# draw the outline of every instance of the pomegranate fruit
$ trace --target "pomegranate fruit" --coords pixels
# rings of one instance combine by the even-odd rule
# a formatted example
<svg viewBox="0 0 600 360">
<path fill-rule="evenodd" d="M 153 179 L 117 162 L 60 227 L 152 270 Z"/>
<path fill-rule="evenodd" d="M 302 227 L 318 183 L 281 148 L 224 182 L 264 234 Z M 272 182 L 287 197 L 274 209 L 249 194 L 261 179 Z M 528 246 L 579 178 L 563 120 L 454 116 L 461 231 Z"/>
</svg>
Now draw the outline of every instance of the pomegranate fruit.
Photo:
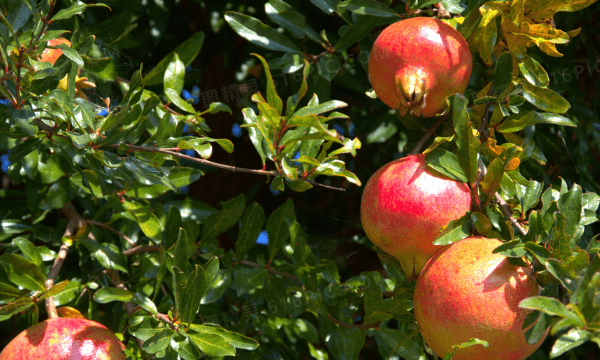
<svg viewBox="0 0 600 360">
<path fill-rule="evenodd" d="M 40 61 L 49 62 L 53 65 L 55 64 L 57 60 L 64 52 L 60 49 L 54 49 L 47 47 L 40 56 Z M 47 46 L 58 46 L 63 43 L 68 45 L 70 47 L 72 42 L 62 37 L 61 37 L 47 41 Z"/>
<path fill-rule="evenodd" d="M 125 360 L 124 346 L 111 331 L 101 324 L 87 319 L 77 318 L 53 318 L 41 322 L 25 330 L 15 337 L 3 350 L 0 354 L 0 360 L 47 359 L 51 358 L 55 360 Z"/>
<path fill-rule="evenodd" d="M 467 43 L 460 33 L 449 25 L 438 19 L 427 17 L 417 17 L 399 21 L 385 28 L 377 38 L 372 48 L 368 63 L 368 72 L 373 89 L 379 98 L 392 109 L 397 109 L 402 116 L 409 112 L 416 116 L 431 117 L 442 112 L 447 107 L 446 98 L 452 94 L 464 92 L 468 84 L 472 68 L 472 57 Z"/>
<path fill-rule="evenodd" d="M 430 257 L 441 247 L 432 243 L 443 228 L 452 220 L 460 218 L 470 209 L 471 193 L 467 184 L 435 176 L 428 169 L 423 155 L 412 155 L 389 163 L 377 170 L 368 181 L 363 192 L 360 211 L 362 224 L 368 238 L 381 249 L 399 260 L 405 272 L 410 276 L 417 275 Z"/>
<path fill-rule="evenodd" d="M 539 286 L 530 275 L 532 270 L 510 264 L 505 256 L 491 253 L 495 248 L 503 243 L 499 240 L 480 237 L 469 237 L 441 249 L 428 261 L 417 280 L 414 298 L 414 306 L 416 319 L 424 339 L 435 353 L 442 357 L 453 346 L 467 341 L 473 337 L 489 342 L 489 348 L 476 345 L 459 350 L 454 356 L 453 360 L 479 360 L 483 359 L 506 360 L 522 360 L 532 354 L 541 344 L 543 339 L 533 345 L 527 344 L 522 327 L 524 319 L 530 311 L 517 307 L 521 300 L 539 294 Z"/>
</svg>

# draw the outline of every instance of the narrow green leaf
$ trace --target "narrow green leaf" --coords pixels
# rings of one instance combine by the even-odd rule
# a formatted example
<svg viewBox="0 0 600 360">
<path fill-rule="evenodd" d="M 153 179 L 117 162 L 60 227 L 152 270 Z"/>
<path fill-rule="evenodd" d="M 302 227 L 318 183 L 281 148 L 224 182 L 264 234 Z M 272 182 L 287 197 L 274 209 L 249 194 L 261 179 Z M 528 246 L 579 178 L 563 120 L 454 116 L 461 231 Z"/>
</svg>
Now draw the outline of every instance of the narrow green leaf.
<svg viewBox="0 0 600 360">
<path fill-rule="evenodd" d="M 207 279 L 206 274 L 202 266 L 195 264 L 195 270 L 189 274 L 187 281 L 187 285 L 184 298 L 183 299 L 182 309 L 180 312 L 180 318 L 182 322 L 190 323 L 193 321 L 199 309 L 201 299 L 205 295 L 207 288 Z"/>
<path fill-rule="evenodd" d="M 201 351 L 207 355 L 216 357 L 231 356 L 235 356 L 236 352 L 235 347 L 230 344 L 222 337 L 218 335 L 205 333 L 194 333 L 188 332 L 188 337 Z"/>
<path fill-rule="evenodd" d="M 487 202 L 491 201 L 491 200 L 500 187 L 500 181 L 504 173 L 509 162 L 519 154 L 519 147 L 514 146 L 505 150 L 498 156 L 492 162 L 489 166 L 486 174 L 481 184 L 482 193 L 485 197 Z"/>
<path fill-rule="evenodd" d="M 174 53 L 172 58 L 167 67 L 164 76 L 164 90 L 173 89 L 177 94 L 181 93 L 184 85 L 185 75 L 185 64 L 180 59 L 178 54 Z"/>
<path fill-rule="evenodd" d="M 463 171 L 472 185 L 475 181 L 478 170 L 478 155 L 480 143 L 473 133 L 473 128 L 467 110 L 468 100 L 462 95 L 453 95 L 450 100 L 452 112 L 453 123 L 456 135 L 456 144 L 458 148 L 457 158 Z"/>
<path fill-rule="evenodd" d="M 63 20 L 73 17 L 71 16 L 79 15 L 83 13 L 87 7 L 98 6 L 105 7 L 110 10 L 110 7 L 102 3 L 90 4 L 86 4 L 80 1 L 76 1 L 70 5 L 68 8 L 59 10 L 52 18 L 51 21 Z"/>
<path fill-rule="evenodd" d="M 144 77 L 144 81 L 147 86 L 151 86 L 159 84 L 164 79 L 164 75 L 175 53 L 177 53 L 185 66 L 190 65 L 193 60 L 197 57 L 203 44 L 205 37 L 203 31 L 197 32 L 184 42 L 178 46 L 170 53 L 166 56 Z"/>
<path fill-rule="evenodd" d="M 449 178 L 457 181 L 466 182 L 469 180 L 462 168 L 457 156 L 444 148 L 438 147 L 426 154 L 425 159 L 428 167 Z"/>
<path fill-rule="evenodd" d="M 285 219 L 296 220 L 294 205 L 293 201 L 289 197 L 285 203 L 275 210 L 267 220 L 266 228 L 269 240 L 268 246 L 269 256 L 269 262 L 272 261 L 277 253 L 282 247 L 284 243 L 289 237 L 289 231 Z"/>
<path fill-rule="evenodd" d="M 370 0 L 347 0 L 340 3 L 338 7 L 342 8 L 346 8 L 347 10 L 357 14 L 364 15 L 368 15 L 380 17 L 388 17 L 397 18 L 400 16 L 397 13 L 384 4 L 382 3 Z"/>
<path fill-rule="evenodd" d="M 475 338 L 473 338 L 469 340 L 469 341 L 461 343 L 462 344 L 452 346 L 451 350 L 448 351 L 443 358 L 443 360 L 451 360 L 453 357 L 457 352 L 460 354 L 460 350 L 469 347 L 477 345 L 481 345 L 485 347 L 486 349 L 489 345 L 490 344 L 486 341 Z"/>
<path fill-rule="evenodd" d="M 582 329 L 576 329 L 571 329 L 565 334 L 559 337 L 554 344 L 550 353 L 550 358 L 555 358 L 559 356 L 572 349 L 581 345 L 590 339 L 591 334 L 587 331 Z"/>
<path fill-rule="evenodd" d="M 565 113 L 570 107 L 570 103 L 559 94 L 550 89 L 537 87 L 526 82 L 522 82 L 524 89 L 524 96 L 527 101 L 538 108 L 545 111 L 561 114 Z"/>
<path fill-rule="evenodd" d="M 36 306 L 35 302 L 29 297 L 22 297 L 7 304 L 3 304 L 0 308 L 0 314 L 5 320 L 16 314 L 23 312 L 32 307 Z"/>
<path fill-rule="evenodd" d="M 492 89 L 495 95 L 499 96 L 505 92 L 509 87 L 512 83 L 513 73 L 513 58 L 511 52 L 504 52 L 498 59 L 496 63 L 495 69 L 492 81 Z"/>
<path fill-rule="evenodd" d="M 227 11 L 224 16 L 226 21 L 236 33 L 252 43 L 256 45 L 270 50 L 297 53 L 303 53 L 293 42 L 273 28 L 250 16 L 232 11 Z"/>
<path fill-rule="evenodd" d="M 438 236 L 433 243 L 435 245 L 448 245 L 455 242 L 465 238 L 471 235 L 472 220 L 469 212 L 461 218 L 454 220 L 450 221 L 446 227 L 442 231 Z"/>
<path fill-rule="evenodd" d="M 36 246 L 30 241 L 26 238 L 22 237 L 18 237 L 12 240 L 19 248 L 23 253 L 27 259 L 37 266 L 41 265 L 43 261 L 41 256 Z"/>
<path fill-rule="evenodd" d="M 519 69 L 524 78 L 531 84 L 537 87 L 543 88 L 547 88 L 549 84 L 549 77 L 547 73 L 540 63 L 529 55 L 525 54 L 521 60 L 518 64 Z"/>
<path fill-rule="evenodd" d="M 259 59 L 263 65 L 265 73 L 267 77 L 267 100 L 268 104 L 276 110 L 278 117 L 282 114 L 283 107 L 283 103 L 281 99 L 277 93 L 274 81 L 270 71 L 269 66 L 266 60 L 261 56 L 257 54 L 251 54 Z"/>
<path fill-rule="evenodd" d="M 241 194 L 230 200 L 221 203 L 222 210 L 216 213 L 214 213 L 208 216 L 203 225 L 201 239 L 202 240 L 213 238 L 217 236 L 230 228 L 235 224 L 236 224 L 244 212 L 246 206 L 246 202 L 243 194 Z"/>
<path fill-rule="evenodd" d="M 40 291 L 45 291 L 45 277 L 40 270 L 40 268 L 30 261 L 25 258 L 15 254 L 7 253 L 0 256 L 0 264 L 4 269 L 10 280 L 14 284 L 29 290 Z"/>
<path fill-rule="evenodd" d="M 129 302 L 133 299 L 134 293 L 130 291 L 124 289 L 113 287 L 103 287 L 95 292 L 93 296 L 94 301 L 102 304 L 111 302 L 116 301 L 125 302 Z"/>
</svg>

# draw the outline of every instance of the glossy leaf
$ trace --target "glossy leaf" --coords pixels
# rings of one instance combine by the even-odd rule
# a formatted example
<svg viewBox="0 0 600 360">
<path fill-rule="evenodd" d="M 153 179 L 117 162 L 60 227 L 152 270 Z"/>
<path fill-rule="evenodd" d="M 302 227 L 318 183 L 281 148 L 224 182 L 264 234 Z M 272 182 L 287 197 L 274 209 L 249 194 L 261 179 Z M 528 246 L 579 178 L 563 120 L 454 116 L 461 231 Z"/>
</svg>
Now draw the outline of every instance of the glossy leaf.
<svg viewBox="0 0 600 360">
<path fill-rule="evenodd" d="M 198 31 L 188 39 L 175 48 L 173 51 L 166 56 L 144 77 L 144 81 L 147 86 L 151 86 L 159 84 L 164 79 L 164 75 L 176 52 L 185 66 L 189 66 L 199 53 L 205 38 L 203 31 Z M 180 93 L 175 90 L 176 95 Z"/>
<path fill-rule="evenodd" d="M 426 154 L 425 159 L 428 167 L 449 178 L 452 179 L 463 182 L 467 182 L 469 179 L 463 170 L 457 156 L 446 149 L 438 147 Z"/>
<path fill-rule="evenodd" d="M 496 64 L 492 82 L 492 89 L 495 95 L 499 96 L 508 90 L 512 84 L 513 70 L 513 56 L 509 53 L 505 53 L 500 56 L 496 62 Z"/>
<path fill-rule="evenodd" d="M 218 357 L 227 356 L 235 356 L 236 352 L 234 347 L 222 337 L 218 335 L 205 333 L 195 333 L 187 332 L 188 336 L 191 342 L 195 345 L 204 353 L 210 356 Z"/>
<path fill-rule="evenodd" d="M 269 263 L 273 260 L 278 251 L 282 248 L 285 242 L 289 237 L 289 231 L 285 219 L 296 220 L 294 204 L 292 200 L 288 198 L 286 202 L 274 211 L 269 217 L 266 224 L 266 228 L 269 240 L 268 246 L 269 256 Z"/>
<path fill-rule="evenodd" d="M 185 64 L 180 59 L 178 54 L 174 53 L 172 58 L 167 67 L 164 76 L 164 89 L 173 89 L 176 93 L 180 93 L 183 89 L 185 77 Z"/>
<path fill-rule="evenodd" d="M 486 348 L 490 345 L 487 341 L 478 339 L 477 338 L 473 338 L 468 341 L 457 345 L 452 346 L 452 349 L 447 352 L 443 359 L 444 360 L 451 360 L 453 357 L 457 352 L 460 354 L 460 350 L 466 348 L 473 346 L 481 345 Z"/>
<path fill-rule="evenodd" d="M 354 13 L 364 15 L 368 15 L 380 17 L 399 17 L 399 15 L 394 11 L 387 6 L 385 4 L 370 0 L 348 0 L 341 2 L 338 6 Z"/>
<path fill-rule="evenodd" d="M 457 156 L 461 167 L 469 182 L 473 185 L 478 171 L 478 154 L 480 146 L 480 141 L 473 135 L 473 128 L 467 110 L 468 101 L 463 95 L 454 95 L 451 99 L 452 118 L 456 136 L 456 144 L 458 148 Z"/>
<path fill-rule="evenodd" d="M 45 277 L 34 263 L 16 254 L 6 253 L 0 256 L 0 264 L 4 269 L 10 280 L 14 284 L 29 290 L 42 291 L 46 290 L 45 285 Z"/>
<path fill-rule="evenodd" d="M 488 168 L 486 175 L 481 183 L 481 189 L 483 194 L 488 202 L 492 199 L 494 195 L 498 190 L 500 186 L 500 181 L 509 163 L 514 157 L 518 156 L 518 147 L 510 147 L 502 152 L 497 158 L 492 161 Z"/>
<path fill-rule="evenodd" d="M 471 235 L 471 228 L 473 224 L 469 212 L 466 215 L 458 219 L 450 221 L 444 229 L 433 242 L 434 245 L 448 245 L 455 242 L 463 239 Z"/>
<path fill-rule="evenodd" d="M 293 42 L 270 26 L 266 25 L 257 19 L 247 15 L 231 11 L 227 11 L 224 16 L 226 21 L 236 33 L 252 43 L 256 45 L 270 50 L 297 53 L 303 53 Z"/>
<path fill-rule="evenodd" d="M 230 200 L 221 203 L 222 210 L 209 216 L 203 224 L 201 240 L 212 238 L 217 236 L 230 228 L 235 224 L 236 224 L 242 215 L 246 206 L 246 202 L 243 194 L 241 194 Z"/>
<path fill-rule="evenodd" d="M 525 54 L 522 59 L 518 64 L 519 69 L 524 78 L 531 84 L 537 87 L 543 88 L 547 88 L 549 84 L 549 77 L 547 73 L 540 63 L 529 55 Z"/>
<path fill-rule="evenodd" d="M 258 203 L 254 202 L 248 206 L 243 216 L 240 221 L 240 230 L 235 245 L 235 254 L 238 259 L 243 259 L 246 254 L 255 243 L 263 228 L 263 225 L 265 221 L 265 216 L 263 208 Z"/>
<path fill-rule="evenodd" d="M 550 353 L 550 358 L 554 358 L 559 356 L 568 351 L 580 345 L 589 340 L 590 336 L 589 332 L 585 330 L 581 329 L 575 329 L 571 329 L 565 334 L 559 337 L 554 344 Z"/>
<path fill-rule="evenodd" d="M 107 303 L 115 301 L 125 302 L 129 302 L 133 299 L 134 293 L 130 291 L 121 288 L 111 287 L 103 287 L 95 292 L 93 296 L 94 301 L 101 303 Z"/>
<path fill-rule="evenodd" d="M 569 102 L 562 97 L 562 96 L 550 89 L 537 87 L 526 82 L 522 82 L 524 89 L 524 96 L 527 101 L 538 108 L 545 111 L 561 114 L 565 113 L 570 107 Z"/>
</svg>

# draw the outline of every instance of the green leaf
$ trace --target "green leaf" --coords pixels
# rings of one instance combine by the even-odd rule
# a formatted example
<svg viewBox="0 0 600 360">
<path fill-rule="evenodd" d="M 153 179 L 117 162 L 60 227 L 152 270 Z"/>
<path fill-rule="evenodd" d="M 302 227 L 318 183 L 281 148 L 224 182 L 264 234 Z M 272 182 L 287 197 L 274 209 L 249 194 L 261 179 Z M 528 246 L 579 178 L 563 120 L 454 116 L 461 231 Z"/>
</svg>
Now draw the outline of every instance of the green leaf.
<svg viewBox="0 0 600 360">
<path fill-rule="evenodd" d="M 491 222 L 487 216 L 480 212 L 472 212 L 471 215 L 471 222 L 472 220 L 474 226 L 478 233 L 484 236 L 488 235 L 493 229 L 493 226 Z"/>
<path fill-rule="evenodd" d="M 344 8 L 354 13 L 364 15 L 368 15 L 380 17 L 394 17 L 398 18 L 400 14 L 398 14 L 387 6 L 385 4 L 371 0 L 347 0 L 340 3 L 337 7 Z"/>
<path fill-rule="evenodd" d="M 80 1 L 75 1 L 77 2 L 72 3 L 70 7 L 63 9 L 59 11 L 52 17 L 51 21 L 63 20 L 73 17 L 71 16 L 79 15 L 83 13 L 87 7 L 98 6 L 105 7 L 110 10 L 110 7 L 102 3 L 92 4 L 86 4 Z"/>
<path fill-rule="evenodd" d="M 175 332 L 169 328 L 167 328 L 155 333 L 142 344 L 141 348 L 150 354 L 155 354 L 166 349 L 170 343 L 171 337 Z"/>
<path fill-rule="evenodd" d="M 578 184 L 574 184 L 571 190 L 565 193 L 561 194 L 557 202 L 558 209 L 566 218 L 566 225 L 565 234 L 573 238 L 575 237 L 581 219 L 583 203 L 582 194 L 582 189 Z"/>
<path fill-rule="evenodd" d="M 169 100 L 169 101 L 175 105 L 179 108 L 191 114 L 195 114 L 195 110 L 193 106 L 189 103 L 180 97 L 179 92 L 176 91 L 170 88 L 166 88 L 165 90 L 165 94 Z"/>
<path fill-rule="evenodd" d="M 250 139 L 252 143 L 260 157 L 264 168 L 265 166 L 265 161 L 267 157 L 265 150 L 266 146 L 266 142 L 263 136 L 256 126 L 247 127 L 249 134 Z M 244 122 L 247 124 L 258 124 L 258 117 L 251 108 L 244 108 L 242 111 Z"/>
<path fill-rule="evenodd" d="M 103 287 L 95 292 L 93 296 L 94 301 L 102 304 L 111 302 L 116 301 L 124 302 L 128 302 L 132 301 L 134 294 L 133 292 L 124 289 L 113 287 Z"/>
<path fill-rule="evenodd" d="M 561 303 L 558 299 L 549 297 L 541 296 L 536 296 L 534 297 L 526 298 L 519 303 L 519 307 L 521 308 L 533 310 L 538 310 L 550 315 L 573 319 L 579 322 L 580 320 L 578 316 L 574 313 L 569 310 L 565 305 Z M 585 326 L 582 322 L 580 326 Z"/>
<path fill-rule="evenodd" d="M 572 328 L 565 334 L 559 337 L 554 344 L 550 353 L 550 358 L 555 358 L 572 349 L 586 342 L 590 339 L 590 333 L 585 330 Z"/>
<path fill-rule="evenodd" d="M 21 290 L 16 287 L 6 283 L 0 282 L 0 301 L 2 301 L 2 303 L 6 303 L 7 301 L 11 301 L 17 298 L 23 297 L 29 293 L 29 291 L 25 289 Z"/>
<path fill-rule="evenodd" d="M 22 237 L 18 237 L 12 240 L 23 253 L 27 259 L 37 266 L 41 265 L 43 261 L 41 255 L 35 245 L 26 238 Z"/>
<path fill-rule="evenodd" d="M 190 252 L 190 248 L 187 238 L 187 233 L 183 228 L 179 228 L 177 239 L 175 246 L 174 255 L 174 265 L 178 267 L 182 271 L 184 275 L 188 273 L 189 265 L 188 261 Z"/>
<path fill-rule="evenodd" d="M 36 303 L 29 297 L 23 297 L 7 304 L 3 304 L 0 308 L 0 315 L 3 319 L 7 319 L 19 313 L 24 312 L 31 307 L 35 307 Z"/>
<path fill-rule="evenodd" d="M 474 35 L 474 43 L 479 52 L 481 58 L 487 66 L 492 66 L 492 53 L 497 41 L 498 33 L 496 17 L 502 14 L 499 10 L 489 10 L 482 13 L 482 18 Z"/>
<path fill-rule="evenodd" d="M 243 14 L 231 11 L 225 13 L 224 18 L 230 26 L 236 33 L 255 45 L 271 50 L 278 51 L 298 53 L 303 53 L 293 42 L 273 28 L 263 23 L 257 19 Z"/>
<path fill-rule="evenodd" d="M 151 86 L 159 84 L 160 82 L 164 80 L 164 75 L 176 52 L 185 66 L 189 66 L 199 53 L 205 38 L 203 31 L 199 31 L 178 46 L 170 53 L 166 56 L 144 77 L 144 81 L 147 86 Z"/>
<path fill-rule="evenodd" d="M 425 159 L 428 167 L 445 176 L 451 179 L 463 182 L 467 182 L 468 178 L 462 168 L 457 156 L 444 148 L 438 147 L 426 154 Z"/>
<path fill-rule="evenodd" d="M 335 43 L 334 48 L 337 52 L 342 52 L 355 43 L 360 41 L 368 35 L 374 27 L 379 23 L 381 19 L 374 16 L 358 15 L 356 21 L 344 35 Z"/>
<path fill-rule="evenodd" d="M 492 88 L 495 95 L 499 96 L 509 89 L 509 87 L 512 83 L 513 71 L 513 58 L 510 52 L 504 52 L 498 59 L 496 63 L 495 69 L 492 81 Z"/>
<path fill-rule="evenodd" d="M 564 264 L 558 260 L 551 258 L 546 261 L 545 265 L 547 269 L 571 294 L 577 289 L 579 283 L 577 275 L 572 268 Z"/>
<path fill-rule="evenodd" d="M 335 76 L 341 69 L 341 65 L 338 56 L 331 54 L 326 54 L 319 59 L 317 66 L 319 75 L 328 81 L 332 81 Z"/>
<path fill-rule="evenodd" d="M 455 242 L 463 239 L 471 235 L 471 228 L 473 224 L 471 218 L 470 213 L 468 213 L 461 218 L 454 220 L 450 221 L 446 227 L 441 232 L 432 244 L 436 245 L 448 245 Z"/>
<path fill-rule="evenodd" d="M 489 345 L 487 341 L 486 341 L 475 338 L 473 338 L 469 340 L 469 341 L 461 343 L 462 344 L 452 346 L 451 350 L 448 351 L 445 355 L 443 359 L 444 360 L 451 360 L 453 357 L 457 352 L 460 354 L 460 350 L 469 347 L 477 345 L 483 345 L 486 349 Z"/>
<path fill-rule="evenodd" d="M 128 274 L 128 268 L 127 259 L 119 247 L 111 243 L 99 244 L 98 242 L 85 238 L 79 240 L 81 244 L 85 246 L 90 252 L 91 256 L 97 260 L 103 268 L 117 270 Z"/>
<path fill-rule="evenodd" d="M 472 185 L 475 181 L 478 170 L 478 155 L 480 143 L 473 133 L 473 128 L 467 110 L 468 100 L 462 95 L 453 95 L 450 99 L 453 123 L 456 135 L 456 144 L 458 148 L 457 157 L 463 171 Z"/>
<path fill-rule="evenodd" d="M 272 261 L 277 253 L 282 247 L 284 243 L 289 237 L 289 231 L 285 219 L 296 220 L 294 204 L 292 200 L 288 198 L 285 203 L 275 210 L 267 220 L 266 228 L 269 240 L 268 246 L 269 256 L 269 262 Z"/>
<path fill-rule="evenodd" d="M 523 213 L 525 213 L 537 204 L 539 200 L 543 190 L 543 185 L 535 180 L 530 180 L 529 183 L 521 200 L 521 204 Z"/>
<path fill-rule="evenodd" d="M 227 112 L 232 115 L 232 111 L 231 108 L 227 105 L 223 103 L 219 102 L 212 102 L 209 106 L 209 108 L 204 112 L 207 112 L 211 114 L 214 114 L 220 112 Z"/>
<path fill-rule="evenodd" d="M 297 93 L 289 97 L 288 97 L 286 105 L 286 117 L 290 117 L 296 110 L 299 103 L 305 95 L 308 89 L 308 84 L 306 79 L 307 79 L 310 73 L 311 67 L 309 62 L 305 59 L 303 59 L 304 67 L 302 74 L 302 79 Z"/>
<path fill-rule="evenodd" d="M 167 67 L 164 76 L 164 90 L 173 89 L 177 94 L 181 93 L 184 86 L 185 74 L 185 65 L 180 59 L 178 54 L 174 53 L 172 58 Z"/>
<path fill-rule="evenodd" d="M 160 323 L 160 321 L 150 316 L 138 316 L 130 318 L 130 326 L 128 330 L 130 334 L 143 341 L 150 339 L 153 335 L 161 331 L 158 324 Z"/>
<path fill-rule="evenodd" d="M 246 202 L 243 194 L 240 194 L 235 198 L 221 203 L 222 210 L 216 213 L 210 214 L 205 221 L 202 230 L 201 241 L 215 237 L 227 230 L 237 223 L 241 217 L 246 206 Z"/>
<path fill-rule="evenodd" d="M 531 84 L 537 87 L 543 88 L 547 88 L 549 84 L 549 77 L 547 73 L 540 63 L 529 55 L 524 54 L 523 58 L 519 60 L 518 66 L 521 73 L 526 80 Z"/>
<path fill-rule="evenodd" d="M 481 184 L 481 189 L 482 193 L 485 197 L 487 202 L 491 201 L 491 200 L 500 187 L 500 181 L 502 178 L 510 161 L 517 156 L 520 151 L 518 147 L 514 146 L 505 150 L 490 163 L 486 174 Z"/>
<path fill-rule="evenodd" d="M 191 328 L 195 331 L 202 333 L 213 334 L 218 335 L 222 337 L 235 347 L 247 350 L 253 350 L 257 349 L 259 345 L 257 341 L 253 339 L 232 331 L 227 330 L 218 325 L 208 323 L 200 325 L 196 324 L 191 324 Z"/>
<path fill-rule="evenodd" d="M 37 146 L 41 143 L 43 139 L 35 137 L 31 137 L 26 140 L 21 142 L 15 147 L 11 151 L 9 155 L 8 160 L 12 163 L 17 163 L 21 162 L 24 157 L 33 151 L 36 150 Z"/>
<path fill-rule="evenodd" d="M 268 273 L 267 269 L 263 268 L 251 268 L 243 267 L 237 266 L 239 267 L 234 268 L 233 274 L 235 283 L 235 289 L 238 296 L 262 288 L 267 278 Z"/>
<path fill-rule="evenodd" d="M 162 239 L 162 227 L 158 218 L 152 211 L 149 205 L 141 202 L 125 201 L 125 209 L 129 211 L 133 216 L 141 229 L 145 235 L 154 240 L 159 241 Z"/>
<path fill-rule="evenodd" d="M 524 96 L 527 101 L 538 108 L 545 111 L 561 114 L 565 113 L 570 107 L 570 103 L 559 94 L 550 89 L 537 87 L 526 82 L 522 82 L 524 89 Z"/>
<path fill-rule="evenodd" d="M 216 357 L 231 356 L 235 356 L 236 352 L 235 347 L 233 346 L 222 337 L 218 335 L 206 333 L 196 333 L 188 332 L 187 334 L 191 342 L 198 347 L 201 351 L 207 355 Z"/>
<path fill-rule="evenodd" d="M 267 101 L 270 106 L 276 110 L 277 116 L 279 116 L 282 114 L 283 104 L 282 100 L 278 95 L 276 89 L 267 61 L 261 56 L 257 54 L 250 54 L 256 56 L 260 60 L 263 65 L 267 79 Z"/>
<path fill-rule="evenodd" d="M 46 291 L 45 282 L 46 278 L 41 272 L 39 267 L 32 262 L 16 254 L 6 253 L 0 256 L 0 264 L 4 269 L 10 280 L 14 284 L 29 290 L 40 291 Z"/>
<path fill-rule="evenodd" d="M 270 20 L 276 23 L 290 32 L 295 37 L 299 39 L 305 37 L 305 29 L 307 26 L 306 21 L 303 15 L 297 12 L 288 4 L 281 0 L 269 0 L 264 6 L 266 15 L 268 16 Z"/>
<path fill-rule="evenodd" d="M 325 320 L 327 325 L 323 324 L 323 321 L 320 321 L 321 325 L 321 333 L 327 334 L 325 341 L 331 353 L 335 359 L 344 360 L 353 360 L 357 359 L 365 341 L 366 333 L 366 329 L 350 328 L 332 324 L 330 320 Z"/>
<path fill-rule="evenodd" d="M 206 274 L 202 266 L 195 264 L 195 270 L 188 275 L 185 293 L 179 314 L 182 322 L 191 323 L 194 319 L 199 309 L 201 299 L 205 295 L 207 288 L 207 279 Z"/>
<path fill-rule="evenodd" d="M 527 252 L 525 248 L 523 243 L 519 240 L 513 240 L 500 245 L 493 250 L 493 253 L 515 258 L 520 258 L 526 255 Z"/>
<path fill-rule="evenodd" d="M 76 50 L 75 50 L 68 45 L 63 43 L 57 46 L 62 50 L 64 55 L 70 60 L 74 62 L 79 66 L 84 66 L 84 62 L 83 60 Z"/>
</svg>

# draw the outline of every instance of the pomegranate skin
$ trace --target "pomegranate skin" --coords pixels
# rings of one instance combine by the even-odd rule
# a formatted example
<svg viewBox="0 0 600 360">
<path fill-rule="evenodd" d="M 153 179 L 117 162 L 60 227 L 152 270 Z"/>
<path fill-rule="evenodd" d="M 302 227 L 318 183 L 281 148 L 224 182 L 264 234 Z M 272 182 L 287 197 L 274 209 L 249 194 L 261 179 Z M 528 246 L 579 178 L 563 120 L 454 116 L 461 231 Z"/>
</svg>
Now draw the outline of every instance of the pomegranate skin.
<svg viewBox="0 0 600 360">
<path fill-rule="evenodd" d="M 430 257 L 441 247 L 432 244 L 439 233 L 450 221 L 461 217 L 470 209 L 471 193 L 467 184 L 434 176 L 428 169 L 423 155 L 412 155 L 391 162 L 383 166 L 374 173 L 368 181 L 363 192 L 361 203 L 361 221 L 367 237 L 382 250 L 398 259 L 406 273 L 410 276 L 417 275 Z"/>
<path fill-rule="evenodd" d="M 487 341 L 489 345 L 487 349 L 480 345 L 476 345 L 459 350 L 454 356 L 454 360 L 479 360 L 483 359 L 506 360 L 521 360 L 527 358 L 540 346 L 544 339 L 533 345 L 529 345 L 526 341 L 522 327 L 524 319 L 530 311 L 518 307 L 520 300 L 539 294 L 539 287 L 535 280 L 529 276 L 531 269 L 511 265 L 505 256 L 491 253 L 502 241 L 480 237 L 469 237 L 439 250 L 426 264 L 419 277 L 415 288 L 414 305 L 416 319 L 424 339 L 436 354 L 442 356 L 453 347 L 475 337 Z"/>
<path fill-rule="evenodd" d="M 472 68 L 472 56 L 467 43 L 460 33 L 449 25 L 438 19 L 427 17 L 417 17 L 399 21 L 385 28 L 375 41 L 369 57 L 368 68 L 371 84 L 377 95 L 386 105 L 399 111 L 401 115 L 411 112 L 414 116 L 431 117 L 442 112 L 447 107 L 446 98 L 454 93 L 463 93 L 468 84 Z"/>
<path fill-rule="evenodd" d="M 78 318 L 53 318 L 38 323 L 20 333 L 6 346 L 0 354 L 0 360 L 46 359 L 59 360 L 125 360 L 124 346 L 112 332 L 101 324 L 90 320 Z"/>
</svg>

